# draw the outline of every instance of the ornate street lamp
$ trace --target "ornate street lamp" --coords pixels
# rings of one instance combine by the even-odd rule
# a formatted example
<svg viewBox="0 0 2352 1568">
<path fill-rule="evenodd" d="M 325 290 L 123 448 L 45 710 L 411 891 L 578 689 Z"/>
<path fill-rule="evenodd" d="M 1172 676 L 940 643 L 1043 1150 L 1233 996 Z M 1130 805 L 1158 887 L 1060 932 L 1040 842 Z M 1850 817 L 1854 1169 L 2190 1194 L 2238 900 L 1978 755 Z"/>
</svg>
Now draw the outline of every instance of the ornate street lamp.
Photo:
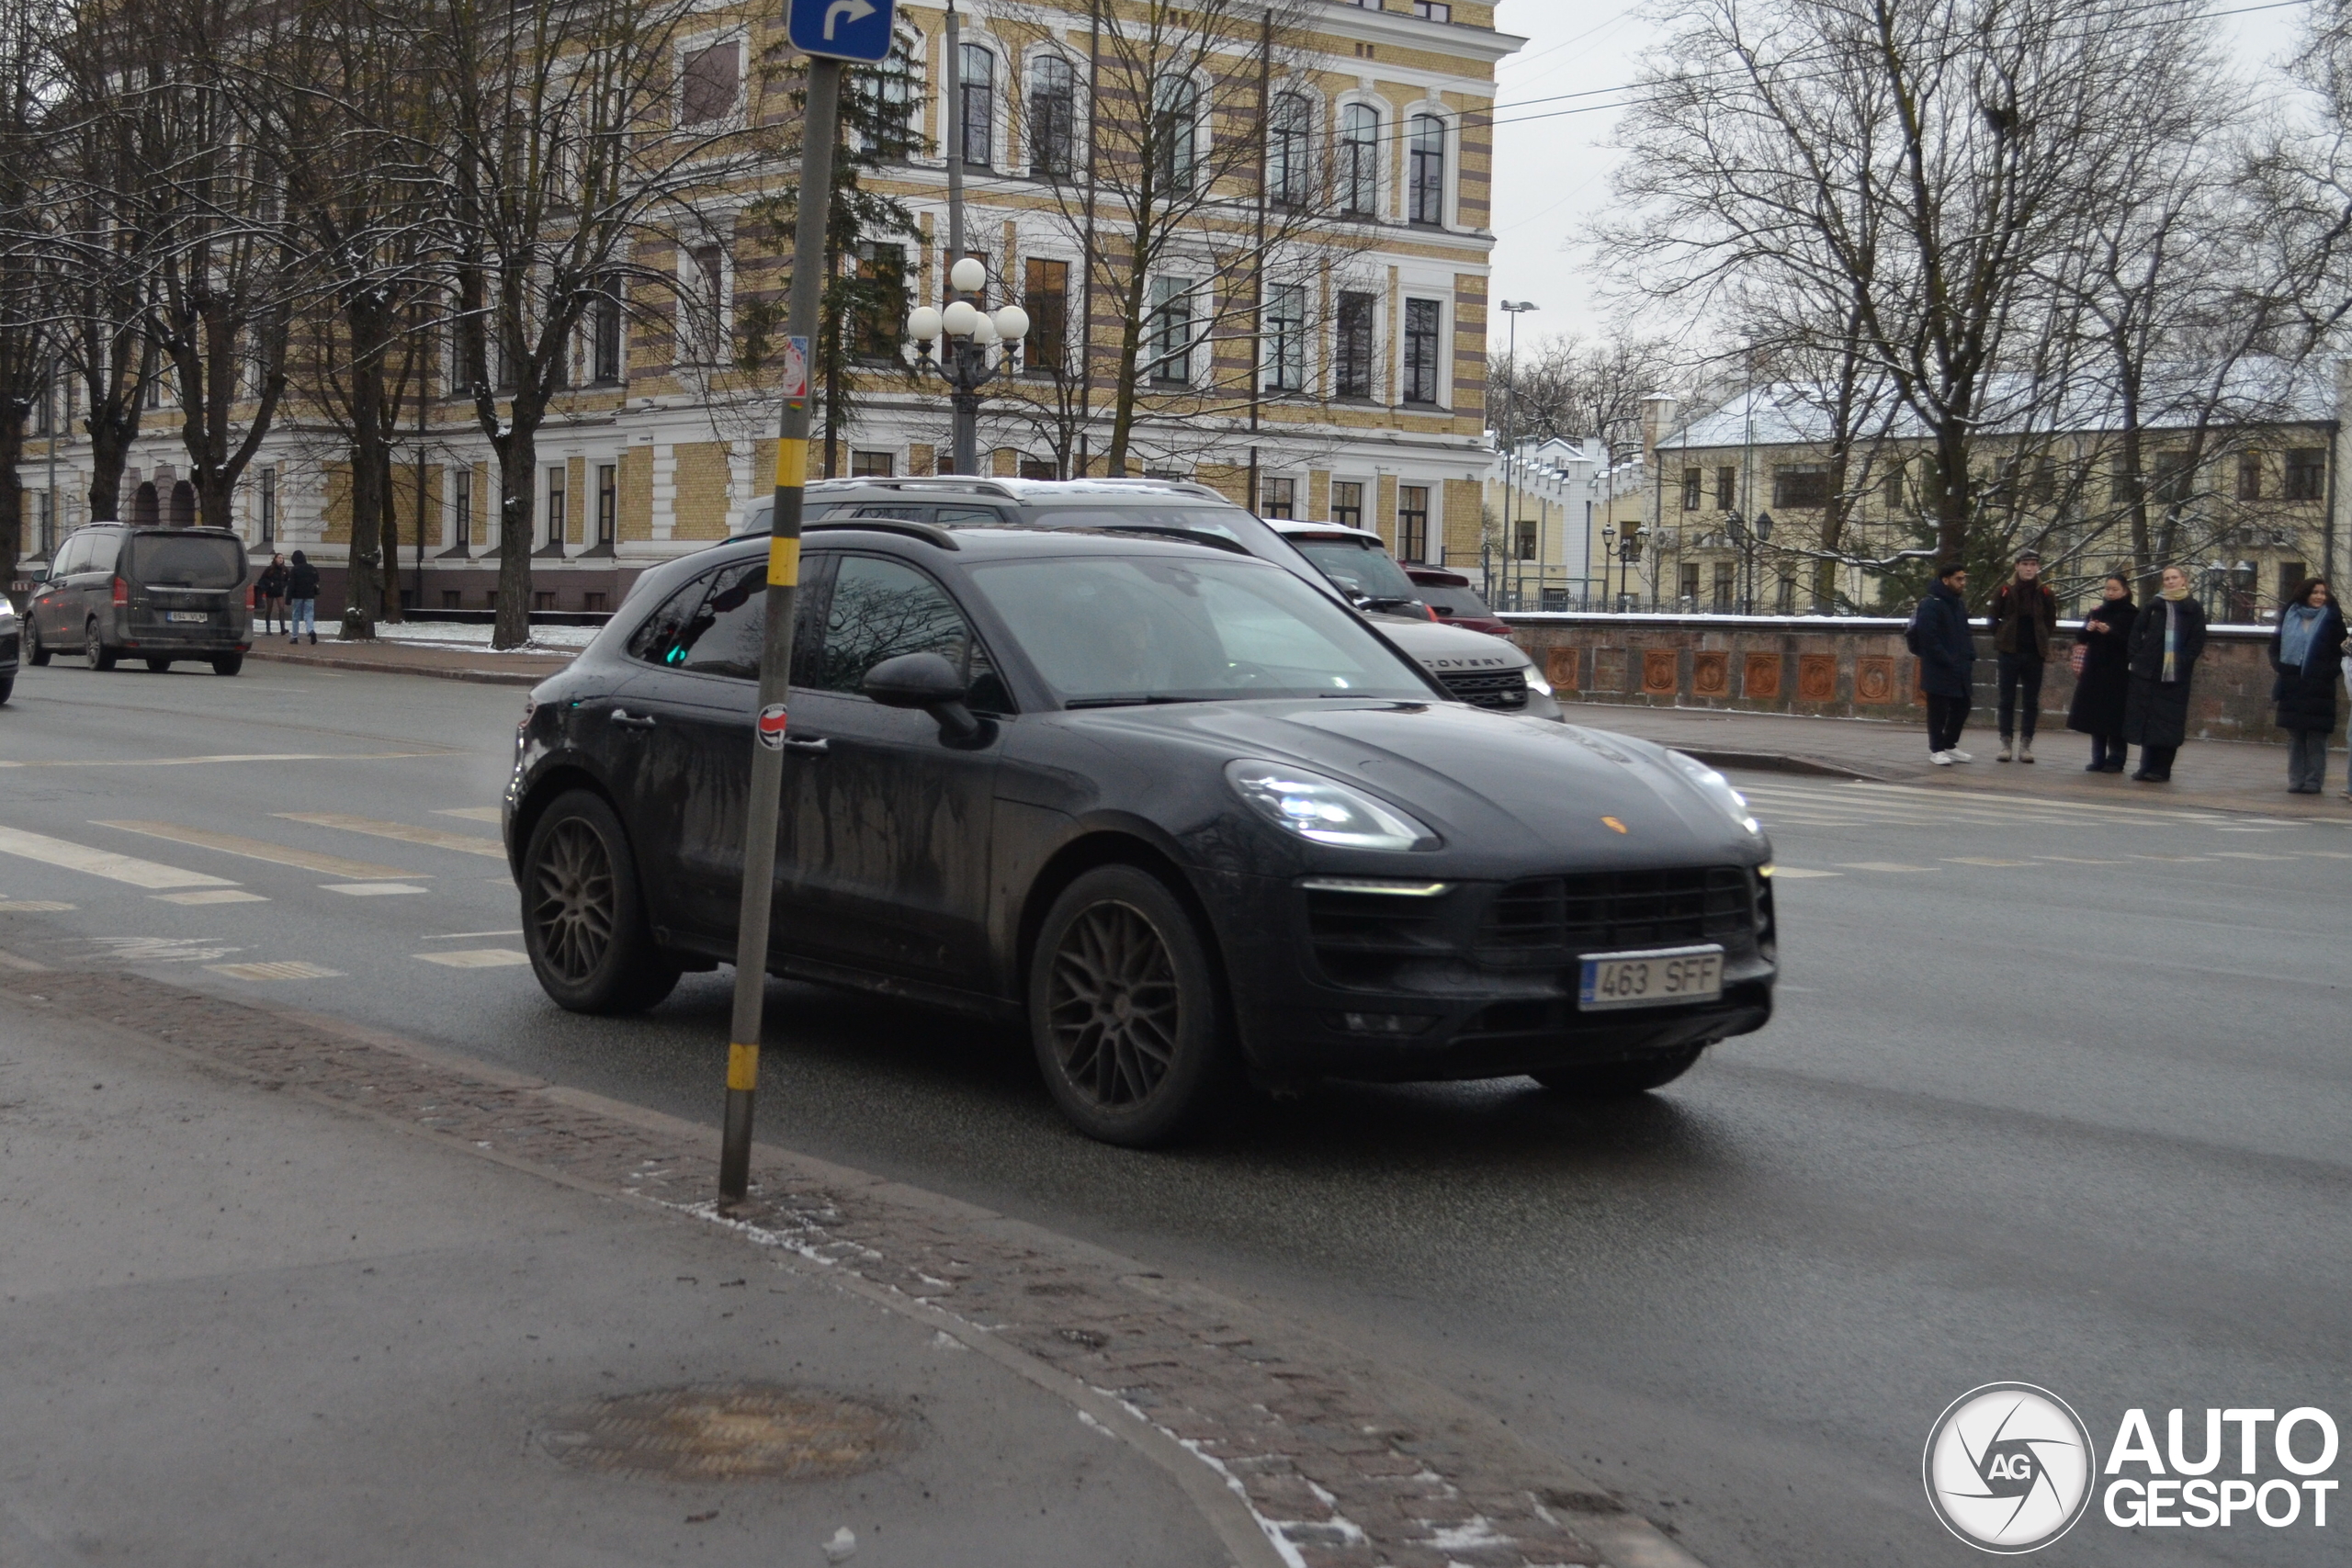
<svg viewBox="0 0 2352 1568">
<path fill-rule="evenodd" d="M 1634 598 L 1634 607 L 1638 608 L 1638 600 L 1631 594 L 1632 571 L 1642 555 L 1643 546 L 1641 536 L 1630 526 L 1616 548 L 1622 564 L 1620 578 L 1619 597 L 1621 603 L 1629 598 Z"/>
<path fill-rule="evenodd" d="M 1612 587 L 1611 568 L 1611 563 L 1614 554 L 1614 543 L 1616 532 L 1613 526 L 1604 526 L 1602 533 L 1603 543 L 1604 602 L 1608 607 L 1613 609 L 1616 604 L 1616 599 Z"/>
<path fill-rule="evenodd" d="M 1027 336 L 1031 324 L 1028 313 L 1017 305 L 1007 305 L 991 313 L 983 312 L 967 299 L 955 298 L 943 309 L 921 305 L 909 312 L 905 330 L 917 347 L 916 369 L 938 375 L 950 389 L 953 416 L 952 460 L 957 475 L 978 471 L 977 434 L 979 389 L 1012 371 L 1011 344 L 1017 344 Z M 958 295 L 980 295 L 988 282 L 986 268 L 977 257 L 964 256 L 949 271 L 949 286 Z M 1003 348 L 995 365 L 989 362 L 989 350 Z M 933 352 L 944 333 L 946 343 Z"/>
</svg>

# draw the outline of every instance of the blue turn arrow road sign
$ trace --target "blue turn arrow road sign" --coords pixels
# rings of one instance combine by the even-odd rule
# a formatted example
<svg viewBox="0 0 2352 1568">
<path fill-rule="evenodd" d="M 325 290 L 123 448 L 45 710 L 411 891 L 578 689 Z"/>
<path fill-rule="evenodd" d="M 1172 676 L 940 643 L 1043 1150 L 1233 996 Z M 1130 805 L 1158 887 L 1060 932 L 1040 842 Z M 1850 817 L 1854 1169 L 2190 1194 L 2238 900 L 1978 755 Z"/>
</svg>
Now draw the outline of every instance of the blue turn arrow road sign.
<svg viewBox="0 0 2352 1568">
<path fill-rule="evenodd" d="M 880 62 L 888 56 L 894 40 L 895 0 L 788 0 L 787 32 L 793 45 L 806 53 L 868 63 Z"/>
</svg>

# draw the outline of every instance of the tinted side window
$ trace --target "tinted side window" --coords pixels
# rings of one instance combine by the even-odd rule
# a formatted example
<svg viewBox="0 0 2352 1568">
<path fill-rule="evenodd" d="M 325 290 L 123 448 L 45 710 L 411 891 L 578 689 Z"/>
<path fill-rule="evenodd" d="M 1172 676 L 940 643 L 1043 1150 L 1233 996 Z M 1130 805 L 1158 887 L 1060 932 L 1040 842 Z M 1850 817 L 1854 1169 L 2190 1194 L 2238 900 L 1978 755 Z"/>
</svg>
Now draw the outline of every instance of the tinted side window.
<svg viewBox="0 0 2352 1568">
<path fill-rule="evenodd" d="M 684 656 L 678 666 L 695 671 L 756 681 L 759 675 L 765 632 L 765 557 L 760 557 L 720 570 L 712 581 L 710 593 L 679 637 Z"/>
<path fill-rule="evenodd" d="M 88 541 L 89 559 L 80 570 L 109 572 L 114 571 L 122 539 L 121 534 L 108 533 Z"/>
<path fill-rule="evenodd" d="M 824 639 L 807 685 L 825 690 L 857 694 L 869 669 L 885 660 L 911 652 L 937 652 L 967 675 L 971 706 L 988 712 L 1012 711 L 1007 691 L 958 607 L 934 581 L 900 562 L 864 556 L 843 556 L 840 561 L 830 597 Z"/>
<path fill-rule="evenodd" d="M 68 539 L 60 548 L 51 567 L 51 579 L 62 579 L 80 570 L 80 563 L 86 556 L 86 542 L 79 537 Z"/>
<path fill-rule="evenodd" d="M 686 655 L 681 639 L 709 589 L 711 577 L 707 574 L 695 578 L 666 599 L 630 637 L 627 651 L 631 658 L 673 667 L 683 663 Z"/>
<path fill-rule="evenodd" d="M 245 560 L 243 547 L 233 540 L 207 536 L 148 535 L 138 539 L 130 551 L 129 570 L 145 583 L 157 586 L 215 589 L 234 588 L 245 579 Z"/>
</svg>

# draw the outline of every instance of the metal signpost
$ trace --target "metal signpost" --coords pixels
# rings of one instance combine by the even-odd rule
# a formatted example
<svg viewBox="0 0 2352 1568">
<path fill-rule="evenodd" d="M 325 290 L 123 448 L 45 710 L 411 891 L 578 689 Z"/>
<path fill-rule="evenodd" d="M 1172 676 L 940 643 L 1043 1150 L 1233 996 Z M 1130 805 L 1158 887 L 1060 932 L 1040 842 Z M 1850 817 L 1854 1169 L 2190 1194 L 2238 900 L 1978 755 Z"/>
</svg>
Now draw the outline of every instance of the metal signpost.
<svg viewBox="0 0 2352 1568">
<path fill-rule="evenodd" d="M 891 52 L 896 0 L 790 0 L 786 27 L 791 42 L 809 56 L 800 185 L 765 598 L 765 627 L 750 780 L 719 1187 L 722 1201 L 738 1201 L 747 1195 L 769 938 L 810 418 L 809 346 L 817 333 L 843 61 L 879 62 Z"/>
</svg>

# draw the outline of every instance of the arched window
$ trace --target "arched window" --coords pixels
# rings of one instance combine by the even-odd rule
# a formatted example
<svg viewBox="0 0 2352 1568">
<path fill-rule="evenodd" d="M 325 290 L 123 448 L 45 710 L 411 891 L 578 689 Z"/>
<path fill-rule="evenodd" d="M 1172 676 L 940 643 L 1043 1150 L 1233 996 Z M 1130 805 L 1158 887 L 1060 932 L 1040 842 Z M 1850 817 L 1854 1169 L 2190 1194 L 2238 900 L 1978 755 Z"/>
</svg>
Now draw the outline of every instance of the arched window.
<svg viewBox="0 0 2352 1568">
<path fill-rule="evenodd" d="M 1340 194 L 1341 211 L 1353 216 L 1372 216 L 1376 212 L 1378 201 L 1378 149 L 1380 135 L 1379 113 L 1368 105 L 1351 104 L 1343 110 L 1340 141 Z"/>
<path fill-rule="evenodd" d="M 1445 130 L 1443 122 L 1432 115 L 1415 116 L 1410 122 L 1408 179 L 1409 186 L 1408 220 L 1416 224 L 1442 225 L 1444 218 Z"/>
<path fill-rule="evenodd" d="M 1290 207 L 1306 206 L 1311 195 L 1310 135 L 1312 108 L 1305 95 L 1287 91 L 1273 97 L 1268 127 L 1268 186 L 1272 200 Z"/>
<path fill-rule="evenodd" d="M 959 107 L 963 158 L 967 164 L 993 165 L 993 125 L 995 93 L 995 56 L 989 49 L 969 43 L 962 45 L 959 61 L 961 103 Z"/>
<path fill-rule="evenodd" d="M 1058 54 L 1047 54 L 1036 61 L 1032 76 L 1029 124 L 1031 174 L 1041 179 L 1057 180 L 1069 176 L 1075 160 L 1075 75 L 1069 61 Z"/>
<path fill-rule="evenodd" d="M 1196 174 L 1199 97 L 1197 86 L 1187 76 L 1162 76 L 1155 85 L 1151 140 L 1156 163 L 1164 186 L 1172 192 L 1189 192 Z"/>
</svg>

